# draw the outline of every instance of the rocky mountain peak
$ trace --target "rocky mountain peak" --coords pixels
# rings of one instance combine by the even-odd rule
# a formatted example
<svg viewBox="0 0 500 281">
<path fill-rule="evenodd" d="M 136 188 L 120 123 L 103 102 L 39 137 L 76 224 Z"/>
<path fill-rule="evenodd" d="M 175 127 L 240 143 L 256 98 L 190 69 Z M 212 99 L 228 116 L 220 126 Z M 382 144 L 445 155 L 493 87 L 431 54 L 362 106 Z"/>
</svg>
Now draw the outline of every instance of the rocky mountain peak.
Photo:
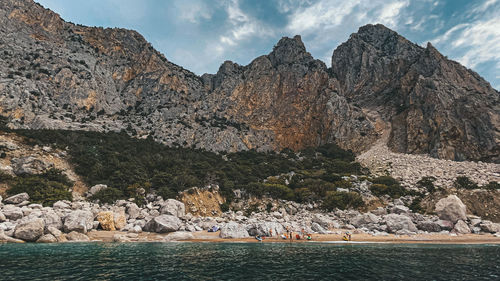
<svg viewBox="0 0 500 281">
<path fill-rule="evenodd" d="M 310 53 L 306 51 L 306 49 L 300 35 L 297 35 L 292 38 L 286 37 L 281 38 L 279 42 L 274 46 L 273 51 L 269 54 L 269 58 L 273 65 L 287 64 L 294 63 L 306 63 L 314 60 Z"/>
</svg>

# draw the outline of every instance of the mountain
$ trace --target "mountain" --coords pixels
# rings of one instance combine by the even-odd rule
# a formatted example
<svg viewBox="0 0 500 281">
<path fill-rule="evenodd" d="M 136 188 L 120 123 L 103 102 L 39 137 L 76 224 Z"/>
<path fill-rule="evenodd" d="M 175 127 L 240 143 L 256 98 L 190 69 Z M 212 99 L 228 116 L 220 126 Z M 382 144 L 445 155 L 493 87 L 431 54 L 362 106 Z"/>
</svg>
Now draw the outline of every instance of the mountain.
<svg viewBox="0 0 500 281">
<path fill-rule="evenodd" d="M 456 160 L 474 160 L 499 161 L 500 133 L 499 94 L 477 74 L 444 57 L 431 46 L 423 48 L 410 42 L 382 25 L 369 25 L 362 28 L 334 51 L 331 69 L 309 54 L 299 36 L 281 39 L 269 54 L 257 58 L 245 67 L 226 60 L 217 73 L 198 76 L 170 62 L 135 31 L 81 26 L 64 21 L 55 13 L 29 0 L 4 0 L 0 10 L 0 113 L 8 118 L 10 127 L 34 129 L 42 128 L 103 131 L 125 131 L 139 138 L 151 137 L 155 140 L 169 145 L 200 148 L 213 151 L 266 150 L 298 149 L 334 142 L 344 148 L 359 152 L 369 149 L 374 142 L 385 137 L 391 150 L 407 153 L 428 153 L 434 157 Z"/>
</svg>

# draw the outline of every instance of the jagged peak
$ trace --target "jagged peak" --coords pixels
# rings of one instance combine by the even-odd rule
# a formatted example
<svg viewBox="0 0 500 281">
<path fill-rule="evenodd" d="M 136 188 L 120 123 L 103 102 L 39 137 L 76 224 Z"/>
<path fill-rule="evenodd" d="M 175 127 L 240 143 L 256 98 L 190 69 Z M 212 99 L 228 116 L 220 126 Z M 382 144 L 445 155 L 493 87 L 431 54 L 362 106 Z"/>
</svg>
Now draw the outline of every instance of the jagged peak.
<svg viewBox="0 0 500 281">
<path fill-rule="evenodd" d="M 307 52 L 304 44 L 302 40 L 300 35 L 297 35 L 292 38 L 286 37 L 281 38 L 278 43 L 274 46 L 273 50 L 269 55 L 271 62 L 275 65 L 300 62 L 305 61 L 309 61 L 314 60 L 310 53 Z"/>
</svg>

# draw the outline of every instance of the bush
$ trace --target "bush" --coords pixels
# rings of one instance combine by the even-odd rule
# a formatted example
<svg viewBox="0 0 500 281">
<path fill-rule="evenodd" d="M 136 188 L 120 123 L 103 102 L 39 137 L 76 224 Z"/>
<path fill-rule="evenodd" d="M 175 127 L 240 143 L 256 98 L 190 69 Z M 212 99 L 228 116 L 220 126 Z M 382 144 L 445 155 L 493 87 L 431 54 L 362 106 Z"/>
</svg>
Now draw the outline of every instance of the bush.
<svg viewBox="0 0 500 281">
<path fill-rule="evenodd" d="M 323 202 L 322 207 L 323 208 L 330 211 L 334 210 L 336 208 L 343 210 L 351 208 L 358 208 L 364 206 L 364 202 L 359 194 L 355 192 L 342 192 L 330 191 L 327 195 Z"/>
<path fill-rule="evenodd" d="M 422 198 L 420 197 L 415 197 L 409 207 L 410 210 L 415 213 L 424 213 L 424 210 L 420 204 L 422 200 Z"/>
<path fill-rule="evenodd" d="M 123 198 L 124 196 L 122 191 L 118 189 L 112 187 L 108 187 L 108 188 L 98 191 L 97 193 L 90 197 L 91 202 L 92 201 L 96 201 L 98 200 L 101 204 L 105 204 L 106 203 L 111 204 L 118 200 Z"/>
<path fill-rule="evenodd" d="M 389 176 L 381 176 L 374 179 L 370 181 L 375 184 L 380 184 L 388 186 L 395 185 L 399 185 L 399 182 L 395 179 Z"/>
<path fill-rule="evenodd" d="M 164 200 L 169 199 L 174 199 L 177 197 L 178 193 L 178 192 L 175 191 L 169 188 L 170 187 L 163 186 L 157 190 L 157 194 L 163 198 Z"/>
<path fill-rule="evenodd" d="M 500 189 L 500 183 L 493 181 L 490 182 L 486 185 L 482 187 L 482 188 L 490 190 L 496 190 Z"/>
<path fill-rule="evenodd" d="M 371 188 L 370 186 L 370 191 L 375 195 L 380 197 L 387 194 L 388 195 L 392 198 L 398 198 L 407 194 L 407 193 L 406 189 L 398 184 L 388 186 L 384 184 L 372 184 Z"/>
<path fill-rule="evenodd" d="M 454 182 L 454 187 L 458 189 L 477 189 L 478 187 L 478 185 L 466 176 L 460 176 L 459 178 L 458 176 Z"/>
<path fill-rule="evenodd" d="M 226 212 L 230 210 L 230 206 L 229 205 L 227 202 L 223 202 L 225 203 L 220 204 L 220 207 L 222 212 Z"/>
<path fill-rule="evenodd" d="M 422 177 L 417 183 L 418 186 L 425 188 L 428 192 L 433 193 L 436 189 L 433 182 L 436 181 L 436 178 L 431 176 L 427 177 Z"/>
<path fill-rule="evenodd" d="M 69 190 L 72 185 L 72 182 L 58 170 L 49 170 L 48 172 L 38 175 L 28 175 L 12 178 L 10 184 L 12 187 L 7 190 L 8 195 L 13 195 L 25 192 L 29 194 L 31 203 L 39 203 L 45 206 L 51 206 L 56 202 L 60 200 L 72 200 L 72 196 Z"/>
</svg>

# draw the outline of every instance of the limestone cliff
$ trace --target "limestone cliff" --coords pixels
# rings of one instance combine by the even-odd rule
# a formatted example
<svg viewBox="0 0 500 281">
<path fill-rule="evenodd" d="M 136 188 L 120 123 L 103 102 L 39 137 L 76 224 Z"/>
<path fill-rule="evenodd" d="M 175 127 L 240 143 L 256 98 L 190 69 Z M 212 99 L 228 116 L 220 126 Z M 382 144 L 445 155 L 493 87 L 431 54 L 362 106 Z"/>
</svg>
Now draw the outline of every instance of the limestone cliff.
<svg viewBox="0 0 500 281">
<path fill-rule="evenodd" d="M 257 58 L 245 67 L 226 61 L 216 74 L 206 74 L 200 77 L 170 62 L 135 31 L 81 26 L 64 21 L 55 13 L 29 0 L 3 0 L 0 10 L 0 114 L 9 118 L 9 126 L 17 128 L 44 128 L 103 131 L 126 131 L 134 137 L 150 137 L 167 145 L 193 147 L 216 151 L 297 149 L 333 142 L 356 152 L 367 150 L 386 130 L 390 130 L 389 147 L 397 152 L 428 153 L 435 157 L 458 160 L 479 159 L 498 161 L 500 137 L 499 96 L 479 75 L 445 58 L 431 46 L 421 48 L 383 26 L 364 26 L 333 53 L 332 69 L 309 54 L 299 36 L 281 39 L 269 54 Z"/>
</svg>

